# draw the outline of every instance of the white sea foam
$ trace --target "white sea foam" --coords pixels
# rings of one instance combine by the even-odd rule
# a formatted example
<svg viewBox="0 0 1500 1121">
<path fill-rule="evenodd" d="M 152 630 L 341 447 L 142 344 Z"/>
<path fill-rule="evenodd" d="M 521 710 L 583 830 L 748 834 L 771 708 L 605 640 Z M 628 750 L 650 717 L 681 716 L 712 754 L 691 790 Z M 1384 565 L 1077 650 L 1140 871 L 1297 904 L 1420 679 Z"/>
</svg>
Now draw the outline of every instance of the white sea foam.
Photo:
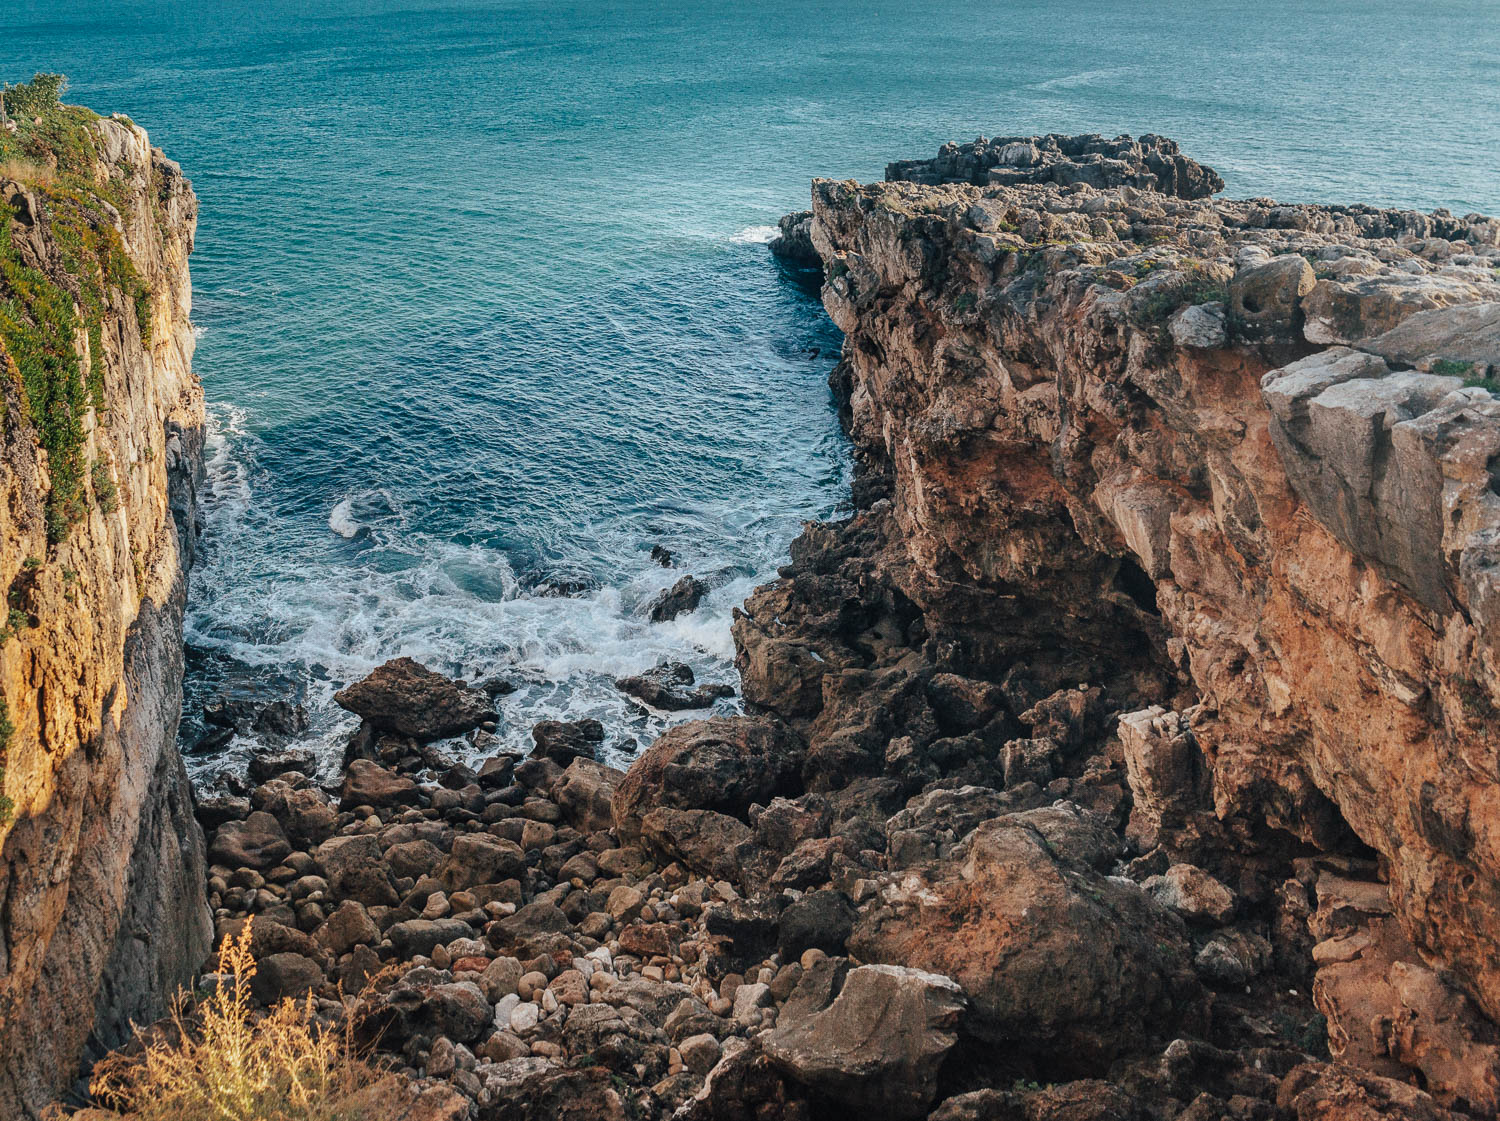
<svg viewBox="0 0 1500 1121">
<path fill-rule="evenodd" d="M 779 234 L 779 230 L 776 226 L 762 225 L 758 225 L 745 228 L 729 236 L 729 241 L 738 244 L 767 244 L 776 238 Z"/>
<path fill-rule="evenodd" d="M 353 503 L 352 497 L 346 497 L 334 506 L 330 514 L 328 521 L 329 528 L 335 533 L 344 538 L 354 538 L 362 527 L 361 523 L 354 519 L 352 515 Z"/>
</svg>

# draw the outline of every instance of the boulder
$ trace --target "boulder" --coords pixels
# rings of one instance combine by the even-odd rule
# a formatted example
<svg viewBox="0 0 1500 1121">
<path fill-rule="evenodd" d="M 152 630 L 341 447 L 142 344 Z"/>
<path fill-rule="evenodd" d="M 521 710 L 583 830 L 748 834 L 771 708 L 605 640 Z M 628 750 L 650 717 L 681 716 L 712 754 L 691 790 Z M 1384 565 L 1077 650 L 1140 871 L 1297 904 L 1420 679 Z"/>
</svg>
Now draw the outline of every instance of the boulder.
<svg viewBox="0 0 1500 1121">
<path fill-rule="evenodd" d="M 315 938 L 334 955 L 341 955 L 350 951 L 355 945 L 372 945 L 380 941 L 381 933 L 363 905 L 353 900 L 344 900 L 315 931 Z"/>
<path fill-rule="evenodd" d="M 1146 1041 L 1142 1025 L 1171 1025 L 1174 1030 L 1201 1020 L 1203 994 L 1192 969 L 1184 923 L 1131 882 L 1101 875 L 1097 869 L 1111 860 L 1119 839 L 1066 802 L 1048 810 L 1006 815 L 979 826 L 952 858 L 885 880 L 882 905 L 864 914 L 849 942 L 850 952 L 865 961 L 898 964 L 953 976 L 974 1003 L 965 1030 L 990 1043 L 1005 1046 L 1016 1056 L 1043 1055 L 1069 1073 L 1085 1076 Z"/>
<path fill-rule="evenodd" d="M 248 868 L 265 871 L 279 864 L 292 850 L 279 822 L 269 814 L 262 812 L 252 812 L 242 821 L 231 820 L 224 823 L 215 832 L 209 853 L 209 862 L 233 869 Z"/>
<path fill-rule="evenodd" d="M 778 795 L 797 795 L 802 754 L 800 742 L 782 723 L 768 718 L 740 716 L 679 724 L 667 730 L 633 765 L 619 784 L 614 797 L 612 817 L 623 841 L 630 844 L 640 833 L 640 818 L 652 807 L 707 810 L 742 817 L 753 803 L 767 804 Z"/>
<path fill-rule="evenodd" d="M 1232 919 L 1236 905 L 1236 896 L 1231 890 L 1208 873 L 1190 864 L 1174 864 L 1161 875 L 1148 878 L 1144 883 L 1144 889 L 1160 903 L 1176 912 L 1189 922 L 1204 925 L 1221 925 Z"/>
<path fill-rule="evenodd" d="M 369 906 L 393 906 L 399 901 L 390 871 L 385 862 L 375 836 L 364 834 L 334 837 L 320 845 L 314 853 L 314 858 L 323 871 L 334 897 L 340 899 L 348 898 Z"/>
<path fill-rule="evenodd" d="M 912 1121 L 925 1117 L 935 1094 L 939 1066 L 957 1041 L 957 1027 L 965 1005 L 963 991 L 949 978 L 914 969 L 887 965 L 867 965 L 852 970 L 829 1008 L 802 1019 L 783 1019 L 764 1041 L 764 1051 L 784 1073 L 808 1088 L 812 1095 L 843 1107 L 898 1121 Z"/>
<path fill-rule="evenodd" d="M 420 789 L 413 780 L 388 769 L 371 760 L 356 759 L 349 762 L 340 791 L 340 808 L 346 810 L 361 806 L 381 807 L 417 804 L 421 799 Z"/>
<path fill-rule="evenodd" d="M 404 960 L 417 956 L 428 956 L 436 946 L 444 945 L 456 939 L 473 937 L 473 929 L 460 919 L 447 918 L 434 920 L 426 919 L 411 919 L 392 924 L 385 933 Z"/>
<path fill-rule="evenodd" d="M 256 1000 L 269 1006 L 287 998 L 299 997 L 322 984 L 325 978 L 322 970 L 316 962 L 297 953 L 284 952 L 272 954 L 257 960 L 255 971 L 251 979 L 251 991 Z"/>
<path fill-rule="evenodd" d="M 610 828 L 612 822 L 612 800 L 620 782 L 626 776 L 623 772 L 592 760 L 574 759 L 552 789 L 552 797 L 562 811 L 564 817 L 573 827 L 586 834 Z"/>
<path fill-rule="evenodd" d="M 456 836 L 449 854 L 437 872 L 437 877 L 449 891 L 460 890 L 486 884 L 495 884 L 516 877 L 525 866 L 525 852 L 518 843 L 486 834 L 474 833 Z"/>
<path fill-rule="evenodd" d="M 1307 1063 L 1295 1068 L 1282 1080 L 1277 1097 L 1277 1105 L 1296 1121 L 1463 1121 L 1465 1115 L 1450 1113 L 1425 1092 L 1405 1083 L 1335 1063 Z"/>
<path fill-rule="evenodd" d="M 256 788 L 252 795 L 252 803 L 255 809 L 270 813 L 282 827 L 290 841 L 299 848 L 309 850 L 321 843 L 332 835 L 337 823 L 337 814 L 325 795 L 313 786 L 294 787 L 280 779 L 273 779 Z"/>
<path fill-rule="evenodd" d="M 599 721 L 592 719 L 575 721 L 542 721 L 532 728 L 534 746 L 531 758 L 549 760 L 563 766 L 569 765 L 575 758 L 595 759 L 597 747 L 604 739 L 604 729 Z"/>
<path fill-rule="evenodd" d="M 749 827 L 732 817 L 711 811 L 661 808 L 650 811 L 639 822 L 639 839 L 645 848 L 667 862 L 678 859 L 688 868 L 703 875 L 738 881 L 742 875 L 741 852 L 752 845 L 753 835 Z"/>
<path fill-rule="evenodd" d="M 408 736 L 423 742 L 459 735 L 496 716 L 491 698 L 481 691 L 471 690 L 457 682 L 432 671 L 409 658 L 398 658 L 384 664 L 366 678 L 335 694 L 335 701 L 342 707 L 356 714 L 377 730 Z"/>
</svg>

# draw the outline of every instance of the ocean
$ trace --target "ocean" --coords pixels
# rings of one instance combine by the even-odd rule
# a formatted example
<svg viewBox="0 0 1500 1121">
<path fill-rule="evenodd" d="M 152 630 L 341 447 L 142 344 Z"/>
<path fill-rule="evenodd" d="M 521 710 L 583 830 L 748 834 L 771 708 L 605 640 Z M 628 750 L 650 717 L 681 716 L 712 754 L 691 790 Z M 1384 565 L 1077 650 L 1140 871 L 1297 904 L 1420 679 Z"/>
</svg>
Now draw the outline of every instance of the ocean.
<svg viewBox="0 0 1500 1121">
<path fill-rule="evenodd" d="M 688 662 L 703 680 L 735 683 L 729 612 L 782 561 L 803 520 L 836 515 L 848 500 L 849 460 L 825 384 L 840 342 L 806 280 L 783 272 L 764 249 L 777 216 L 805 206 L 813 176 L 879 178 L 887 160 L 932 154 L 943 140 L 1046 131 L 1161 132 L 1222 173 L 1231 195 L 1500 212 L 1500 117 L 1500 8 L 1491 0 L 1154 0 L 893 3 L 471 0 L 14 0 L 0 8 L 0 78 L 57 70 L 72 77 L 70 100 L 137 119 L 192 178 L 203 206 L 193 267 L 198 360 L 212 416 L 206 530 L 190 593 L 185 743 L 195 742 L 202 703 L 228 680 L 271 678 L 305 698 L 315 740 L 334 761 L 354 721 L 331 702 L 334 690 L 398 654 L 469 679 L 505 674 L 520 686 L 503 704 L 502 738 L 523 747 L 536 719 L 595 716 L 606 725 L 608 757 L 623 763 L 660 731 L 664 717 L 632 708 L 612 680 L 666 658 Z M 687 572 L 713 587 L 699 611 L 662 625 L 646 621 L 650 597 Z M 248 742 L 189 760 L 200 781 L 241 763 Z M 670 570 L 648 556 L 658 543 L 678 557 Z"/>
</svg>

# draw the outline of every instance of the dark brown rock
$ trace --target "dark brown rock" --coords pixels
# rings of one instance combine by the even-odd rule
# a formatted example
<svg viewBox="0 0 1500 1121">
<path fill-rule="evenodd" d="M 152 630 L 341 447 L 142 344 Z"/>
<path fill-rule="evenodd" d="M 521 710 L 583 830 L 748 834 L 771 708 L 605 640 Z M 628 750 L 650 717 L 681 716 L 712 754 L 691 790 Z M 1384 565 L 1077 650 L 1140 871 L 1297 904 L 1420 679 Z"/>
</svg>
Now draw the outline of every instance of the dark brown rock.
<svg viewBox="0 0 1500 1121">
<path fill-rule="evenodd" d="M 377 730 L 392 732 L 422 741 L 429 741 L 462 734 L 495 717 L 492 701 L 482 692 L 468 689 L 408 658 L 398 658 L 384 664 L 366 678 L 334 695 L 338 704 L 359 716 Z"/>
</svg>

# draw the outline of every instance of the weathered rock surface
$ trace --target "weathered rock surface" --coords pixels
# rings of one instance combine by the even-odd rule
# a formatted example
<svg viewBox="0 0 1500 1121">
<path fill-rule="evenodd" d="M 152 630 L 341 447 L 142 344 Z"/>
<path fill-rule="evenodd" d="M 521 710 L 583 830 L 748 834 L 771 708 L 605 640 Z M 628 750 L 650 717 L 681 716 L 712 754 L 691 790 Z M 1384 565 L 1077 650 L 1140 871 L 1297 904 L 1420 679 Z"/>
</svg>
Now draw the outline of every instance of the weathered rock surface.
<svg viewBox="0 0 1500 1121">
<path fill-rule="evenodd" d="M 925 1117 L 935 1092 L 938 1068 L 959 1037 L 955 1031 L 965 1003 L 962 991 L 950 978 L 902 967 L 874 965 L 853 969 L 830 1007 L 805 1018 L 779 1024 L 764 1042 L 765 1051 L 779 1067 L 818 1096 L 845 1106 L 896 1120 Z"/>
<path fill-rule="evenodd" d="M 1500 509 L 1487 465 L 1500 449 L 1500 400 L 1448 373 L 1453 363 L 1489 366 L 1488 307 L 1500 300 L 1500 226 L 1493 220 L 1375 209 L 1200 200 L 1077 179 L 1067 184 L 970 186 L 994 150 L 981 145 L 909 176 L 949 184 L 817 182 L 811 236 L 828 270 L 824 303 L 847 337 L 840 379 L 849 397 L 851 432 L 872 477 L 884 477 L 902 553 L 889 579 L 920 611 L 927 648 L 998 682 L 1009 673 L 1100 683 L 1109 697 L 1182 717 L 1153 762 L 1135 754 L 1146 833 L 1196 810 L 1151 773 L 1190 775 L 1200 751 L 1215 820 L 1232 830 L 1279 829 L 1331 850 L 1353 833 L 1388 859 L 1395 914 L 1409 937 L 1492 1015 L 1500 1013 L 1500 880 L 1494 711 L 1500 708 L 1493 616 Z M 747 699 L 771 690 L 756 677 L 795 679 L 800 719 L 821 720 L 845 659 L 836 648 L 815 664 L 745 655 Z M 1199 331 L 1179 342 L 1167 325 L 1183 307 L 1224 307 L 1225 343 Z"/>
<path fill-rule="evenodd" d="M 143 130 L 121 118 L 88 124 L 97 156 L 93 174 L 120 206 L 90 204 L 98 227 L 111 231 L 144 286 L 139 305 L 120 287 L 106 287 L 96 355 L 89 355 L 82 330 L 74 337 L 81 371 L 98 370 L 103 409 L 80 408 L 82 475 L 74 520 L 49 534 L 49 493 L 60 482 L 61 460 L 49 460 L 21 396 L 16 360 L 0 343 L 6 417 L 0 484 L 8 498 L 0 515 L 0 571 L 12 617 L 0 655 L 0 685 L 11 730 L 0 747 L 6 805 L 0 835 L 0 1116 L 29 1118 L 75 1078 L 88 1037 L 112 1046 L 127 1036 L 129 1021 L 154 1019 L 178 985 L 189 980 L 209 947 L 210 925 L 202 893 L 204 849 L 175 740 L 181 705 L 181 619 L 197 528 L 197 494 L 202 478 L 203 402 L 191 365 L 194 344 L 188 262 L 195 234 L 197 201 L 180 168 L 152 146 Z M 0 222 L 7 222 L 18 262 L 77 299 L 82 278 L 66 273 L 53 204 L 42 188 L 12 182 L 0 171 Z M 15 296 L 0 280 L 0 300 Z"/>
<path fill-rule="evenodd" d="M 335 694 L 335 702 L 360 717 L 376 730 L 408 736 L 423 742 L 459 735 L 494 717 L 493 703 L 489 695 L 480 690 L 474 690 L 430 670 L 409 658 L 398 658 L 385 663 L 366 678 Z"/>
</svg>

